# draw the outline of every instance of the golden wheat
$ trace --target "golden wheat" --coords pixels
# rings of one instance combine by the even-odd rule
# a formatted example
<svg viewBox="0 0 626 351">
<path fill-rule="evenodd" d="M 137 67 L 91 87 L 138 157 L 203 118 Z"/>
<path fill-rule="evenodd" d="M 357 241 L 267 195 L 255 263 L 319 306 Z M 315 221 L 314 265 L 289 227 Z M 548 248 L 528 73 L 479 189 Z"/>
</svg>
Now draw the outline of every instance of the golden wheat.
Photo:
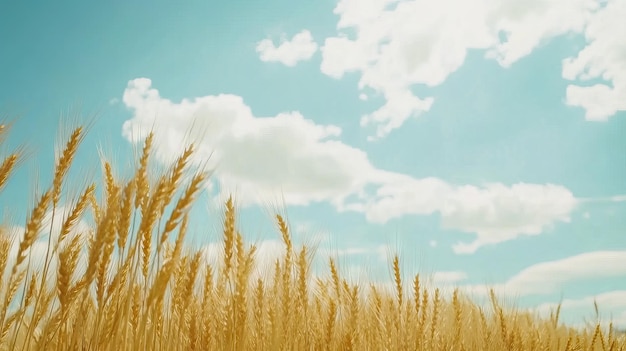
<svg viewBox="0 0 626 351">
<path fill-rule="evenodd" d="M 277 231 L 284 244 L 284 255 L 275 261 L 273 274 L 254 276 L 257 247 L 246 243 L 239 229 L 234 198 L 228 198 L 224 205 L 221 257 L 216 266 L 209 265 L 203 250 L 185 245 L 192 207 L 210 173 L 191 167 L 194 145 L 189 145 L 164 174 L 155 174 L 149 161 L 155 135 L 148 134 L 132 177 L 126 180 L 116 178 L 113 165 L 103 159 L 102 187 L 91 183 L 75 198 L 69 198 L 62 186 L 86 129 L 80 127 L 74 129 L 57 160 L 51 185 L 40 197 L 28 216 L 23 234 L 15 242 L 10 223 L 0 223 L 0 350 L 384 350 L 626 350 L 626 335 L 619 333 L 611 323 L 606 331 L 599 322 L 586 329 L 566 328 L 560 321 L 561 305 L 546 320 L 524 311 L 508 310 L 501 306 L 492 290 L 489 294 L 494 314 L 489 314 L 455 288 L 449 302 L 442 291 L 423 286 L 420 275 L 414 275 L 410 293 L 405 292 L 399 256 L 394 256 L 391 263 L 391 289 L 353 284 L 343 277 L 335 259 L 329 257 L 327 277 L 311 270 L 314 249 L 294 244 L 286 217 L 276 214 Z M 8 154 L 0 165 L 0 190 L 4 186 L 24 155 L 18 150 Z M 61 208 L 63 201 L 71 205 L 63 216 L 58 235 L 52 235 L 52 225 L 43 227 L 46 215 Z M 31 262 L 33 247 L 42 235 L 47 235 L 49 242 L 42 269 Z M 0 138 L 4 138 L 7 129 L 0 123 Z M 88 205 L 94 213 L 89 216 Z"/>
</svg>

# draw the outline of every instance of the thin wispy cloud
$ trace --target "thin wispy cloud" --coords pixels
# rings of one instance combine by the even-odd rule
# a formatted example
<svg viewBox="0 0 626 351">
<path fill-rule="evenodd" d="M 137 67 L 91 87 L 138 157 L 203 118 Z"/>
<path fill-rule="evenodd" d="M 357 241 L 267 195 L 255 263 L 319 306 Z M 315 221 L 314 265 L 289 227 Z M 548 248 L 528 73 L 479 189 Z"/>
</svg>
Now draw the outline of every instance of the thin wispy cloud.
<svg viewBox="0 0 626 351">
<path fill-rule="evenodd" d="M 592 251 L 557 260 L 538 263 L 526 268 L 514 275 L 505 282 L 491 286 L 500 293 L 522 295 L 544 295 L 556 293 L 562 293 L 566 284 L 580 282 L 590 279 L 613 278 L 618 278 L 626 275 L 626 251 Z M 467 290 L 477 294 L 485 294 L 489 286 L 483 284 L 466 286 Z"/>
</svg>

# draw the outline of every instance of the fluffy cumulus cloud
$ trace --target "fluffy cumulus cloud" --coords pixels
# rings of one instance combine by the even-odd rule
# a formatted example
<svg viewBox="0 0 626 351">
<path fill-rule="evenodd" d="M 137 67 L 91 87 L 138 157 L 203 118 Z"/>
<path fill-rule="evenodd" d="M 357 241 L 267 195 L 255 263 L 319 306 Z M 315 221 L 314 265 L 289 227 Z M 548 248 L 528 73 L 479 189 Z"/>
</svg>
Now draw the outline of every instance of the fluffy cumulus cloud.
<svg viewBox="0 0 626 351">
<path fill-rule="evenodd" d="M 625 36 L 616 35 L 625 26 L 620 19 L 625 15 L 623 0 L 580 0 L 562 1 L 538 0 L 524 1 L 480 0 L 471 2 L 460 0 L 427 1 L 407 0 L 340 0 L 334 11 L 339 17 L 337 36 L 326 38 L 322 50 L 321 72 L 338 79 L 347 73 L 354 72 L 360 75 L 359 88 L 373 91 L 383 96 L 386 102 L 378 109 L 361 117 L 361 125 L 377 127 L 375 138 L 382 138 L 401 125 L 409 118 L 429 110 L 433 102 L 433 96 L 417 97 L 410 89 L 415 85 L 436 86 L 444 82 L 448 76 L 463 65 L 468 51 L 472 49 L 484 50 L 487 58 L 494 59 L 506 68 L 521 58 L 528 55 L 540 44 L 552 38 L 569 33 L 585 33 L 589 44 L 579 55 L 564 62 L 564 76 L 569 79 L 592 77 L 600 77 L 613 82 L 614 88 L 602 84 L 590 87 L 570 86 L 567 91 L 568 103 L 586 108 L 589 119 L 603 119 L 624 108 L 626 93 L 623 82 L 626 71 L 624 56 Z M 607 1 L 606 9 L 601 5 Z"/>
<path fill-rule="evenodd" d="M 476 239 L 469 243 L 459 243 L 452 248 L 458 253 L 472 253 L 482 246 L 511 240 L 521 235 L 538 235 L 556 222 L 569 222 L 571 213 L 579 202 L 568 189 L 557 185 L 527 184 L 521 183 L 508 186 L 501 184 L 490 184 L 480 187 L 470 185 L 454 186 L 436 178 L 415 179 L 407 176 L 394 176 L 392 181 L 379 187 L 375 195 L 362 208 L 369 220 L 373 222 L 383 223 L 393 218 L 409 214 L 426 215 L 439 214 L 444 228 L 475 233 Z"/>
<path fill-rule="evenodd" d="M 457 252 L 474 252 L 477 248 L 486 244 L 493 244 L 513 239 L 521 234 L 530 235 L 538 235 L 557 221 L 564 222 L 570 222 L 570 214 L 578 203 L 572 193 L 564 187 L 550 184 L 543 185 L 518 183 L 510 187 L 499 184 L 494 184 L 481 188 L 470 186 L 460 187 L 446 202 L 441 212 L 444 227 L 477 233 L 478 238 L 473 242 L 468 244 L 464 243 L 457 244 L 453 249 Z"/>
<path fill-rule="evenodd" d="M 216 167 L 213 180 L 216 200 L 220 201 L 233 192 L 242 206 L 257 203 L 284 201 L 286 205 L 305 205 L 315 202 L 329 202 L 339 211 L 354 211 L 364 213 L 368 222 L 385 223 L 392 219 L 408 215 L 440 215 L 444 227 L 475 234 L 478 238 L 474 242 L 454 247 L 458 253 L 472 253 L 483 245 L 502 242 L 526 234 L 538 234 L 555 223 L 568 220 L 568 215 L 575 208 L 576 200 L 568 189 L 555 185 L 527 184 L 512 185 L 494 184 L 481 187 L 452 185 L 438 178 L 417 179 L 406 175 L 381 170 L 372 165 L 365 152 L 340 141 L 341 129 L 335 126 L 317 124 L 296 111 L 263 117 L 255 116 L 240 96 L 231 95 L 206 96 L 174 102 L 160 96 L 149 79 L 139 78 L 129 82 L 123 96 L 123 103 L 133 111 L 133 116 L 123 124 L 123 134 L 130 142 L 140 142 L 150 129 L 154 129 L 156 157 L 163 163 L 170 163 L 190 141 L 197 145 L 197 163 L 209 161 L 208 167 Z"/>
<path fill-rule="evenodd" d="M 207 96 L 175 103 L 160 97 L 158 91 L 151 87 L 150 79 L 137 79 L 130 82 L 123 96 L 124 103 L 134 111 L 134 117 L 123 124 L 123 136 L 134 142 L 140 141 L 154 126 L 156 145 L 156 154 L 162 162 L 169 162 L 181 152 L 186 142 L 195 142 L 198 146 L 198 161 L 210 159 L 217 168 L 216 176 L 223 194 L 234 192 L 243 205 L 282 195 L 287 204 L 305 205 L 313 201 L 338 200 L 361 189 L 375 170 L 363 151 L 349 146 L 337 140 L 342 129 L 331 125 L 319 125 L 305 118 L 298 112 L 288 112 L 269 117 L 255 117 L 241 97 L 232 95 Z"/>
<path fill-rule="evenodd" d="M 626 35 L 622 34 L 626 32 L 626 1 L 618 1 L 614 0 L 592 17 L 584 32 L 588 45 L 575 56 L 563 60 L 563 77 L 570 80 L 577 80 L 587 81 L 591 79 L 603 79 L 604 83 L 598 83 L 588 86 L 581 86 L 574 84 L 568 86 L 566 98 L 568 104 L 585 108 L 587 120 L 606 120 L 619 111 L 626 111 Z"/>
<path fill-rule="evenodd" d="M 283 38 L 278 46 L 275 46 L 272 40 L 268 39 L 261 40 L 257 45 L 256 50 L 259 54 L 260 59 L 265 62 L 279 62 L 287 66 L 291 67 L 295 66 L 298 62 L 308 60 L 314 55 L 318 48 L 309 30 L 303 30 L 292 37 L 291 41 Z"/>
</svg>

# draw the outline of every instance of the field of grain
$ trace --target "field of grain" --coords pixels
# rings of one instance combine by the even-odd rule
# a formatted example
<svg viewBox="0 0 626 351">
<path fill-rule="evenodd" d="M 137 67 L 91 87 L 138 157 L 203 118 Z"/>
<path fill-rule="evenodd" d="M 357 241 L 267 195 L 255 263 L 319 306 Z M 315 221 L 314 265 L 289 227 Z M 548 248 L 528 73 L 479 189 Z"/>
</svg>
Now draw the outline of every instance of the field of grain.
<svg viewBox="0 0 626 351">
<path fill-rule="evenodd" d="M 132 177 L 120 180 L 115 177 L 114 165 L 103 160 L 103 184 L 88 184 L 71 199 L 66 176 L 86 130 L 80 127 L 73 130 L 57 160 L 51 184 L 37 197 L 34 207 L 29 210 L 23 233 L 12 233 L 13 223 L 0 224 L 0 350 L 424 350 L 626 350 L 626 336 L 599 324 L 584 330 L 572 329 L 560 324 L 558 309 L 546 320 L 529 313 L 504 309 L 492 293 L 490 309 L 480 308 L 457 290 L 446 300 L 439 289 L 427 289 L 418 274 L 410 281 L 403 281 L 398 256 L 394 257 L 392 266 L 394 291 L 387 291 L 368 284 L 353 285 L 341 276 L 335 261 L 329 260 L 327 276 L 313 277 L 311 273 L 312 248 L 293 245 L 288 222 L 280 215 L 275 216 L 277 233 L 283 240 L 286 254 L 275 263 L 273 274 L 259 278 L 254 277 L 256 247 L 246 243 L 238 230 L 236 209 L 231 198 L 224 205 L 221 264 L 207 265 L 201 250 L 185 244 L 190 208 L 210 176 L 210 171 L 191 169 L 188 163 L 194 152 L 193 144 L 164 172 L 158 174 L 151 165 L 152 134 L 147 137 Z M 0 191 L 25 155 L 21 148 L 3 155 L 0 167 Z M 31 261 L 32 246 L 43 234 L 49 238 L 42 267 L 35 269 Z M 62 211 L 59 235 L 51 235 L 52 228 L 43 225 L 46 213 Z M 90 224 L 88 229 L 76 230 L 80 220 Z M 9 128 L 2 125 L 0 141 L 4 141 Z"/>
</svg>

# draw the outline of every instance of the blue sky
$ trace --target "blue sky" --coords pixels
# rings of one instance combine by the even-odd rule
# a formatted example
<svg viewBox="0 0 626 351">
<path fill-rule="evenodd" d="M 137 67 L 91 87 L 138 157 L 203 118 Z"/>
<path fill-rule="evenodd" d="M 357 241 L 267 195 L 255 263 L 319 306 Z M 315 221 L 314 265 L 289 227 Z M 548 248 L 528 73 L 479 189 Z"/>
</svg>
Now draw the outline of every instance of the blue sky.
<svg viewBox="0 0 626 351">
<path fill-rule="evenodd" d="M 155 162 L 165 162 L 180 152 L 185 141 L 195 140 L 201 148 L 198 163 L 211 152 L 216 171 L 208 193 L 194 209 L 196 231 L 192 242 L 214 252 L 219 222 L 218 207 L 228 193 L 235 193 L 241 212 L 240 228 L 249 239 L 258 241 L 267 259 L 281 250 L 269 213 L 279 207 L 287 214 L 298 243 L 317 243 L 321 268 L 328 254 L 338 257 L 342 270 L 355 279 L 388 280 L 388 255 L 399 252 L 407 277 L 419 271 L 431 274 L 437 286 L 461 286 L 477 296 L 484 294 L 484 284 L 491 284 L 523 306 L 545 309 L 562 299 L 565 319 L 574 324 L 592 316 L 594 297 L 605 316 L 626 327 L 626 39 L 625 0 L 517 1 L 480 0 L 470 4 L 463 1 L 326 0 L 311 2 L 238 0 L 222 3 L 206 1 L 131 3 L 120 1 L 98 2 L 61 1 L 53 4 L 0 4 L 0 107 L 7 116 L 17 116 L 7 147 L 26 144 L 33 153 L 0 196 L 1 210 L 21 222 L 33 197 L 37 178 L 41 188 L 49 182 L 60 123 L 73 109 L 98 115 L 72 172 L 75 181 L 98 173 L 98 146 L 122 166 L 132 162 L 133 148 L 154 125 L 157 145 Z"/>
</svg>

